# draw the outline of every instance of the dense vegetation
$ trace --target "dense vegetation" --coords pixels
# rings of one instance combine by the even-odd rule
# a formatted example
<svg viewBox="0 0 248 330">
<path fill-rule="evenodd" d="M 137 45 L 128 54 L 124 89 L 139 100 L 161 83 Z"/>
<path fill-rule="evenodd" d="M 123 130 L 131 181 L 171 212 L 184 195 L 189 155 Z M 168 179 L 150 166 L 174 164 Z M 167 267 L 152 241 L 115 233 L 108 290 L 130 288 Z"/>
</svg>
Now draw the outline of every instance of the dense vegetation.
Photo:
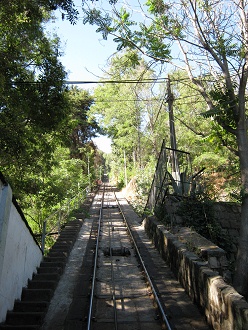
<svg viewBox="0 0 248 330">
<path fill-rule="evenodd" d="M 101 156 L 90 139 L 96 135 L 99 130 L 97 123 L 89 119 L 88 112 L 93 102 L 92 96 L 86 91 L 81 91 L 74 87 L 69 88 L 65 85 L 66 73 L 60 61 L 59 41 L 56 35 L 52 40 L 44 33 L 44 23 L 50 18 L 52 10 L 58 7 L 71 22 L 75 22 L 77 13 L 71 1 L 17 1 L 1 1 L 0 8 L 0 59 L 1 63 L 0 70 L 0 169 L 11 185 L 14 193 L 25 213 L 34 232 L 38 233 L 42 232 L 43 220 L 55 209 L 94 181 L 97 169 Z"/>
<path fill-rule="evenodd" d="M 163 139 L 165 139 L 165 146 L 170 147 L 170 136 L 167 94 L 167 79 L 156 80 L 155 71 L 149 68 L 149 64 L 142 59 L 135 50 L 130 51 L 123 51 L 113 57 L 103 80 L 94 91 L 94 104 L 91 108 L 90 113 L 98 118 L 100 125 L 112 140 L 113 153 L 107 160 L 110 165 L 111 170 L 110 174 L 116 181 L 121 188 L 135 176 L 138 184 L 138 196 L 144 195 L 143 206 L 150 187 Z M 239 197 L 237 192 L 239 188 L 239 171 L 238 158 L 236 154 L 235 142 L 230 134 L 226 134 L 213 122 L 202 116 L 206 109 L 206 105 L 200 94 L 194 90 L 192 84 L 183 71 L 178 70 L 170 74 L 171 85 L 174 97 L 174 123 L 176 131 L 177 148 L 190 153 L 191 163 L 191 175 L 205 168 L 201 182 L 205 187 L 205 193 L 214 200 L 237 201 Z M 104 80 L 114 81 L 105 85 Z"/>
</svg>

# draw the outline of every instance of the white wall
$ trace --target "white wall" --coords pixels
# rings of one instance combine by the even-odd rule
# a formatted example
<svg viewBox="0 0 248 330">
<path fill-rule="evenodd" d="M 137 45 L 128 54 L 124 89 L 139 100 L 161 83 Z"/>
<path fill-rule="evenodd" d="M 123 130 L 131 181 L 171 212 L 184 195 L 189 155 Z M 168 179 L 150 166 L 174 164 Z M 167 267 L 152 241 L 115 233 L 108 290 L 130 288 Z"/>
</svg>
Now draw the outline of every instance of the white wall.
<svg viewBox="0 0 248 330">
<path fill-rule="evenodd" d="M 15 299 L 20 299 L 21 297 L 22 288 L 27 285 L 27 281 L 32 278 L 32 274 L 35 272 L 41 261 L 42 257 L 42 252 L 36 243 L 27 226 L 12 202 L 12 192 L 9 185 L 5 186 L 0 186 L 1 191 L 0 196 L 0 322 L 5 320 L 7 310 L 12 310 L 13 308 Z"/>
<path fill-rule="evenodd" d="M 2 190 L 4 185 L 3 184 L 1 180 L 0 181 L 0 199 L 1 201 Z"/>
</svg>

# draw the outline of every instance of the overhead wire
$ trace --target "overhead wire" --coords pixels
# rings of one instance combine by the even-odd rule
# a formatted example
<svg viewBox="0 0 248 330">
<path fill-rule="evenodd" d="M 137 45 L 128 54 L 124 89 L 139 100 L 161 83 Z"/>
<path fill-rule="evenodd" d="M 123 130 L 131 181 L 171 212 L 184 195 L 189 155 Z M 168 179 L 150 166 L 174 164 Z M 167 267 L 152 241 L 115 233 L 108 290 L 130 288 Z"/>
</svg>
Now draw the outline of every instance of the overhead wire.
<svg viewBox="0 0 248 330">
<path fill-rule="evenodd" d="M 160 78 L 152 79 L 154 78 L 148 79 L 144 79 L 140 80 L 136 79 L 132 79 L 114 80 L 110 80 L 90 81 L 80 81 L 64 81 L 65 86 L 66 85 L 70 85 L 89 84 L 96 84 L 115 83 L 119 83 L 117 84 L 124 83 L 133 83 L 137 84 L 148 83 L 159 83 L 163 81 L 166 81 L 167 78 L 166 77 L 164 78 Z M 14 81 L 10 83 L 14 85 L 17 84 L 44 84 L 47 82 L 45 81 Z"/>
<path fill-rule="evenodd" d="M 113 100 L 115 99 L 105 100 L 104 99 L 98 100 L 97 97 L 94 101 L 94 103 L 105 103 L 103 102 L 110 103 L 128 102 L 154 102 L 160 102 L 164 101 L 164 96 L 163 98 L 159 98 L 141 99 L 123 99 Z M 180 97 L 176 98 L 176 101 L 181 100 L 188 99 L 186 98 L 196 97 L 200 95 L 198 94 L 192 94 L 188 96 Z M 182 103 L 179 105 L 183 105 L 190 104 L 192 103 Z M 194 103 L 198 103 L 203 101 L 200 100 L 198 101 L 194 101 Z"/>
<path fill-rule="evenodd" d="M 64 81 L 65 86 L 66 85 L 70 85 L 89 84 L 106 84 L 110 83 L 114 84 L 129 83 L 139 84 L 146 83 L 160 83 L 168 81 L 168 77 L 163 77 L 159 78 L 155 78 L 157 79 L 152 78 L 148 79 L 133 79 L 115 80 L 111 80 L 89 81 Z M 95 100 L 95 103 L 102 102 L 137 102 L 137 101 L 142 102 L 151 102 L 155 101 L 158 102 L 162 102 L 158 111 L 156 118 L 156 120 L 161 110 L 163 103 L 163 102 L 167 102 L 162 98 L 163 99 L 150 98 L 152 99 L 146 99 L 118 100 Z M 47 83 L 44 81 L 14 81 L 10 83 L 13 85 L 19 85 L 32 84 L 41 85 Z M 179 82 L 188 81 L 188 78 L 182 78 L 178 79 L 171 79 L 171 82 Z M 178 98 L 175 100 L 184 100 L 195 96 L 199 96 L 199 94 L 194 94 L 196 95 L 191 95 Z M 195 101 L 194 103 L 198 103 L 202 102 L 200 99 L 199 101 Z M 187 103 L 182 103 L 179 105 L 185 105 L 189 103 Z M 213 81 L 209 79 L 209 82 Z"/>
<path fill-rule="evenodd" d="M 64 83 L 66 85 L 70 85 L 91 84 L 96 84 L 121 83 L 133 83 L 137 84 L 148 83 L 159 83 L 168 81 L 168 77 L 162 77 L 158 78 L 154 78 L 136 79 L 131 79 L 103 80 L 92 81 L 88 80 L 83 80 L 73 81 L 65 80 Z M 21 84 L 44 84 L 48 82 L 44 81 L 11 81 L 13 82 L 9 82 L 14 85 Z M 175 78 L 170 80 L 172 81 L 170 82 L 180 82 L 187 81 L 190 79 L 186 78 Z M 209 82 L 215 82 L 215 80 L 206 79 L 206 76 L 204 79 Z"/>
<path fill-rule="evenodd" d="M 157 98 L 159 99 L 154 98 L 148 99 L 140 99 L 136 98 L 138 99 L 125 99 L 113 100 L 115 99 L 111 100 L 99 100 L 95 99 L 94 102 L 95 103 L 111 103 L 128 102 L 159 102 L 163 100 L 162 98 Z"/>
</svg>

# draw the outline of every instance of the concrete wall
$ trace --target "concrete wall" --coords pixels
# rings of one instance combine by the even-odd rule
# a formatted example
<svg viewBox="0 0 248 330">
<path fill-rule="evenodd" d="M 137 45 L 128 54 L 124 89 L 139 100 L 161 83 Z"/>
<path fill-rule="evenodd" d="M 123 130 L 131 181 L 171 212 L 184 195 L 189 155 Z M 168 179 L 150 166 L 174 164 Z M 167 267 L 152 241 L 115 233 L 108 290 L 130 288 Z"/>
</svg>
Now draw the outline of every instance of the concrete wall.
<svg viewBox="0 0 248 330">
<path fill-rule="evenodd" d="M 4 186 L 3 182 L 0 180 L 0 199 L 1 201 L 2 191 L 2 190 Z"/>
<path fill-rule="evenodd" d="M 28 280 L 36 270 L 40 263 L 42 258 L 42 253 L 34 238 L 31 233 L 30 229 L 18 208 L 12 201 L 12 193 L 11 188 L 8 184 L 4 183 L 0 180 L 0 322 L 5 320 L 7 310 L 13 309 L 15 299 L 20 299 L 21 297 L 22 288 L 27 285 Z"/>
<path fill-rule="evenodd" d="M 248 329 L 248 304 L 242 296 L 236 292 L 232 286 L 226 283 L 220 273 L 225 273 L 226 267 L 226 259 L 223 250 L 219 248 L 197 234 L 187 230 L 176 235 L 167 231 L 164 226 L 153 217 L 149 217 L 144 220 L 145 229 L 148 235 L 152 240 L 162 256 L 170 267 L 191 298 L 200 308 L 205 314 L 209 324 L 216 330 L 240 330 Z M 192 246 L 193 242 L 196 253 L 189 251 L 188 246 Z"/>
</svg>

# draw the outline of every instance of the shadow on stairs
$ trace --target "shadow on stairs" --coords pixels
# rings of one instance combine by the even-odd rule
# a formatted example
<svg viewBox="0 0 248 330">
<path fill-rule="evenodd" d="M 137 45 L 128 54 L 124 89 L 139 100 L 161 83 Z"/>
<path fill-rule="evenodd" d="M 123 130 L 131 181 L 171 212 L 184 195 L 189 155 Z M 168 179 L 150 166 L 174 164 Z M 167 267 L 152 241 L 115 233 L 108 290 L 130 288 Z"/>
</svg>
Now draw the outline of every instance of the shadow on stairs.
<svg viewBox="0 0 248 330">
<path fill-rule="evenodd" d="M 40 329 L 57 285 L 64 270 L 68 257 L 77 237 L 83 222 L 82 215 L 79 219 L 73 220 L 67 223 L 61 232 L 57 240 L 37 269 L 37 273 L 33 275 L 32 279 L 28 281 L 27 288 L 23 288 L 21 298 L 21 300 L 15 301 L 13 311 L 8 311 L 5 322 L 0 325 L 0 330 L 8 329 L 12 330 L 25 329 L 30 329 L 35 330 Z M 91 204 L 92 200 L 90 197 L 86 202 L 85 208 L 88 209 Z"/>
</svg>

